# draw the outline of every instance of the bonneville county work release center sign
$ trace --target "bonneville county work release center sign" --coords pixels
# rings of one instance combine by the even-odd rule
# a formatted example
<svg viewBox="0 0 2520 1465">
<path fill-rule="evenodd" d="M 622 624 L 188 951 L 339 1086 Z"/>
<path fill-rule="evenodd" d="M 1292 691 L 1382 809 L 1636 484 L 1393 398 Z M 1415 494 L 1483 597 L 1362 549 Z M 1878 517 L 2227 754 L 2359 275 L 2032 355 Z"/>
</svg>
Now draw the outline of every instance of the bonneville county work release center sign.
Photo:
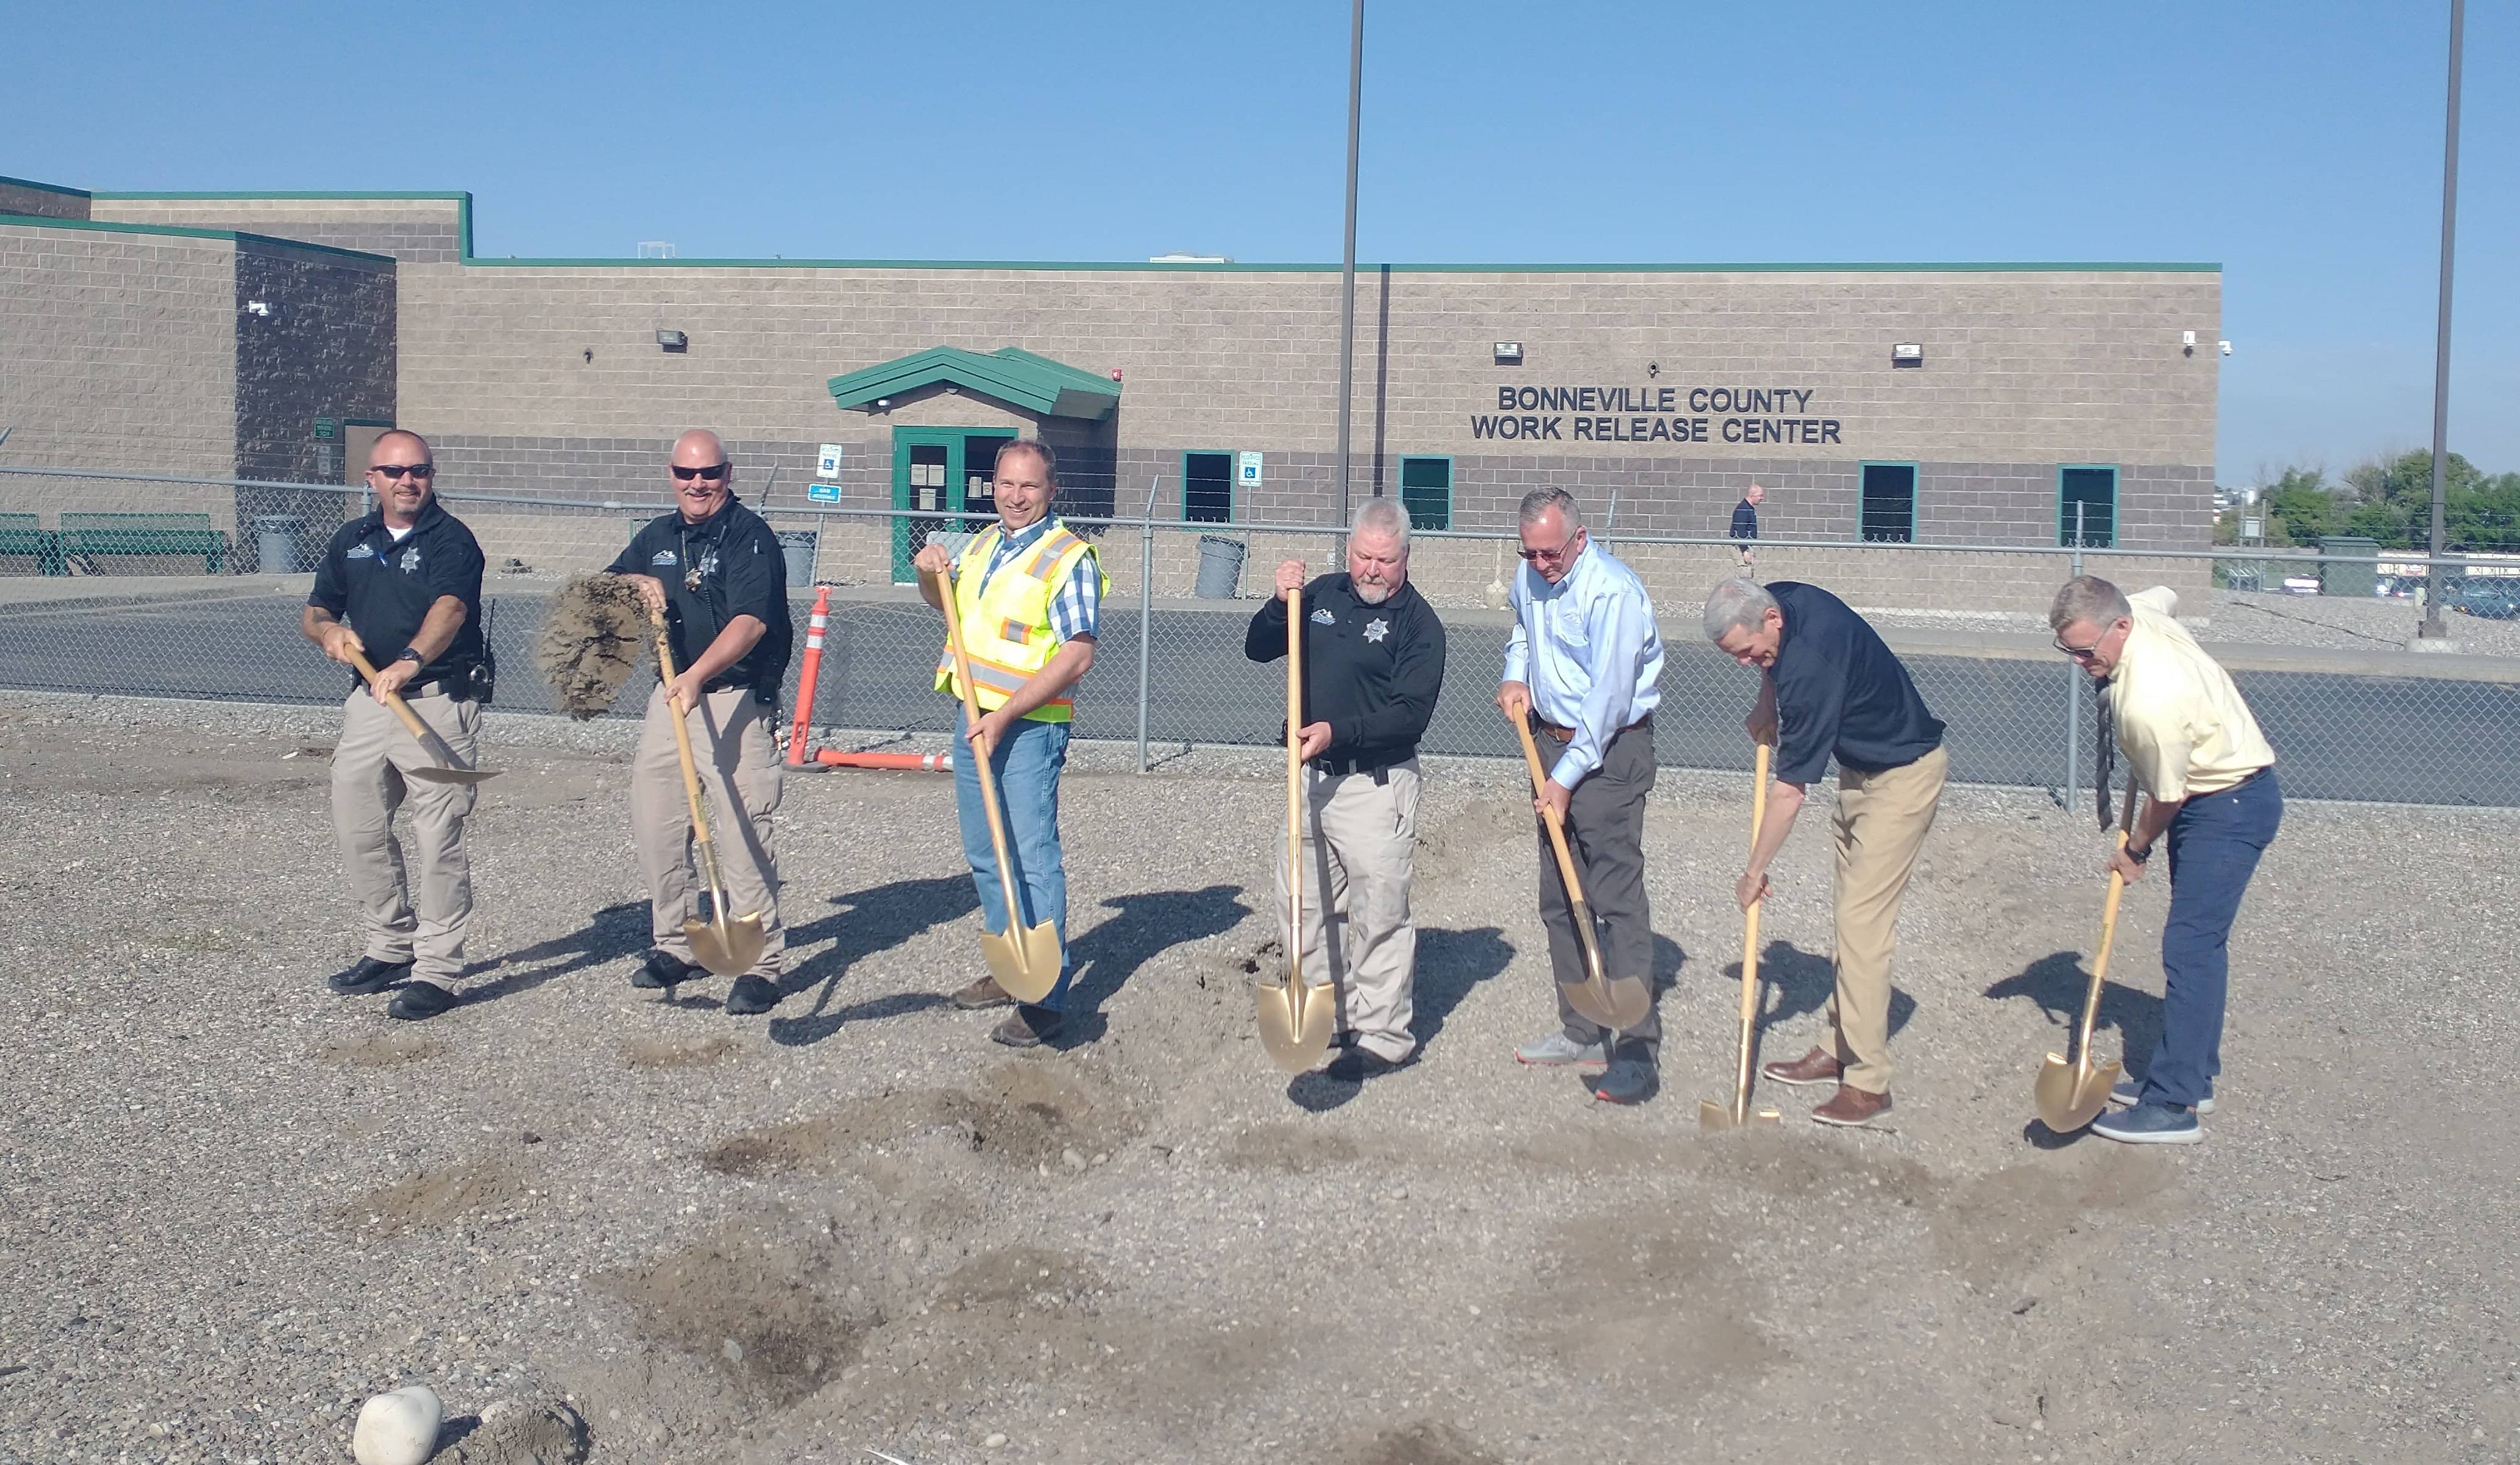
<svg viewBox="0 0 2520 1465">
<path fill-rule="evenodd" d="M 1473 438 L 1630 443 L 1840 444 L 1840 420 L 1808 416 L 1813 390 L 1789 387 L 1674 386 L 1562 386 L 1502 385 L 1497 388 L 1497 413 L 1470 416 Z"/>
</svg>

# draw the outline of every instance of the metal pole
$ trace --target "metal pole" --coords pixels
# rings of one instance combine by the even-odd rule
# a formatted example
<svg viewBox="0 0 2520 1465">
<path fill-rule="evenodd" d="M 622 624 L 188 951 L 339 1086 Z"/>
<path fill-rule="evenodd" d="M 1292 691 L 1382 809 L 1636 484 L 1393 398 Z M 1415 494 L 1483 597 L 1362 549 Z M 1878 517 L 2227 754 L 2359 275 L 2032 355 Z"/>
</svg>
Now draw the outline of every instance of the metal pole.
<svg viewBox="0 0 2520 1465">
<path fill-rule="evenodd" d="M 2068 663 L 2066 719 L 2067 748 L 2061 807 L 2070 813 L 2078 796 L 2081 717 L 2080 710 L 2081 684 L 2088 680 L 2079 665 Z M 2070 561 L 2072 574 L 2078 577 L 2084 573 L 2084 543 L 2087 504 L 2079 500 L 2076 504 L 2074 544 Z"/>
<path fill-rule="evenodd" d="M 1345 523 L 1350 513 L 1350 426 L 1353 378 L 1356 235 L 1364 0 L 1353 0 L 1341 316 L 1336 448 L 1339 521 Z"/>
<path fill-rule="evenodd" d="M 1137 729 L 1138 770 L 1142 775 L 1148 770 L 1148 733 L 1149 695 L 1151 604 L 1151 565 L 1154 538 L 1151 511 L 1159 488 L 1160 477 L 1151 478 L 1142 524 L 1141 587 L 1141 610 L 1139 632 Z"/>
<path fill-rule="evenodd" d="M 2432 429 L 2430 559 L 2425 613 L 2417 631 L 2420 639 L 2439 639 L 2449 635 L 2440 611 L 2444 595 L 2442 559 L 2446 547 L 2445 504 L 2446 500 L 2447 399 L 2451 347 L 2453 250 L 2462 61 L 2464 0 L 2452 0 L 2447 98 L 2446 138 L 2434 407 Z"/>
</svg>

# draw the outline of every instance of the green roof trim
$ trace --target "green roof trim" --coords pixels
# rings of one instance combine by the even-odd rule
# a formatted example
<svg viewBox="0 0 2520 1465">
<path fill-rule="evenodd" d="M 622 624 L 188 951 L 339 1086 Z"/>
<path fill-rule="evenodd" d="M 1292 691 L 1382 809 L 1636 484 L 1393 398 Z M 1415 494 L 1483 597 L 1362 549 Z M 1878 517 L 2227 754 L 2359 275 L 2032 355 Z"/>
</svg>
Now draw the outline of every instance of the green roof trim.
<svg viewBox="0 0 2520 1465">
<path fill-rule="evenodd" d="M 472 195 L 459 191 L 96 191 L 91 196 L 101 200 L 468 200 Z"/>
<path fill-rule="evenodd" d="M 59 219 L 39 216 L 0 214 L 0 226 L 19 226 L 211 240 L 239 244 L 264 245 L 336 256 L 364 263 L 391 267 L 398 262 L 391 256 L 320 244 L 292 239 L 242 232 L 103 220 Z"/>
<path fill-rule="evenodd" d="M 939 346 L 829 379 L 829 389 L 840 410 L 869 409 L 877 401 L 943 384 L 973 392 L 1042 416 L 1090 420 L 1105 418 L 1117 407 L 1122 387 L 1107 377 L 1011 346 L 987 355 L 961 348 Z"/>
<path fill-rule="evenodd" d="M 1360 275 L 1382 270 L 1411 274 L 2004 273 L 2221 273 L 2221 262 L 2059 261 L 2055 262 L 1739 262 L 1678 263 L 1618 262 L 1377 263 L 1359 261 Z M 1336 263 L 1174 263 L 1117 261 L 872 259 L 540 257 L 479 257 L 467 253 L 464 264 L 512 268 L 753 269 L 809 269 L 1235 274 L 1338 274 L 1343 267 Z"/>
<path fill-rule="evenodd" d="M 88 191 L 32 180 L 4 176 L 0 176 L 0 186 L 11 186 L 23 188 L 74 198 L 94 198 Z"/>
</svg>

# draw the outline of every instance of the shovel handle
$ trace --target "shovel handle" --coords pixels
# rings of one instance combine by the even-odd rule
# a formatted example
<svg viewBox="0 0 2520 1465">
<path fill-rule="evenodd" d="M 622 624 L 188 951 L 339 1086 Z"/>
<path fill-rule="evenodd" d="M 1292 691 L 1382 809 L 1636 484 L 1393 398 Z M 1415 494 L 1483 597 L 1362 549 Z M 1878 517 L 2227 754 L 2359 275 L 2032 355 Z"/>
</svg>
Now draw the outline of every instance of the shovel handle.
<svg viewBox="0 0 2520 1465">
<path fill-rule="evenodd" d="M 1554 810 L 1546 810 L 1542 817 L 1550 836 L 1552 851 L 1571 904 L 1584 904 L 1585 899 L 1560 821 Z M 1508 720 L 1517 732 L 1537 800 L 1543 792 L 1546 779 L 1526 716 Z"/>
<path fill-rule="evenodd" d="M 1752 1066 L 1754 1029 L 1758 999 L 1759 934 L 1764 896 L 1745 909 L 1738 1021 L 1739 1025 L 1736 1081 L 1732 1117 L 1734 1124 L 1746 1123 L 1753 1077 Z M 1764 820 L 1770 780 L 1772 745 L 1762 739 L 1756 748 L 1750 844 L 1755 852 Z"/>
<path fill-rule="evenodd" d="M 1285 591 L 1287 628 L 1286 721 L 1288 946 L 1287 992 L 1300 1028 L 1303 990 L 1302 957 L 1304 931 L 1301 916 L 1302 861 L 1301 856 L 1302 816 L 1301 742 L 1303 620 L 1301 610 L 1302 591 L 1299 586 Z"/>
<path fill-rule="evenodd" d="M 974 762 L 1009 922 L 1009 931 L 1020 969 L 1030 971 L 1021 935 L 1028 927 L 1025 911 L 1018 901 L 994 778 L 992 756 L 974 744 L 967 749 Z M 942 576 L 942 601 L 949 646 L 956 665 L 958 686 L 966 717 L 965 741 L 980 720 L 973 676 L 961 631 L 957 578 L 950 567 Z"/>
<path fill-rule="evenodd" d="M 379 697 L 396 716 L 410 733 L 426 749 L 430 741 L 428 731 L 398 693 L 387 689 Z M 353 649 L 350 653 L 353 664 L 373 690 L 378 672 L 360 650 Z"/>
<path fill-rule="evenodd" d="M 662 683 L 668 690 L 666 698 L 678 749 L 680 768 L 693 822 L 695 843 L 701 849 L 715 901 L 719 885 L 707 821 L 703 792 L 697 774 L 696 761 L 687 727 L 688 708 L 681 705 L 669 692 L 677 675 L 666 623 L 661 613 L 652 614 L 655 629 L 655 646 Z"/>
<path fill-rule="evenodd" d="M 2090 1061 L 2090 1046 L 2097 1009 L 2113 949 L 2115 931 L 2121 909 L 2126 880 L 2112 864 L 2103 908 L 2102 922 L 2079 1032 L 2079 1061 L 2088 1068 Z M 2125 806 L 2114 842 L 2114 849 L 2123 852 L 2130 840 L 2138 792 L 2131 778 L 2125 798 Z"/>
</svg>

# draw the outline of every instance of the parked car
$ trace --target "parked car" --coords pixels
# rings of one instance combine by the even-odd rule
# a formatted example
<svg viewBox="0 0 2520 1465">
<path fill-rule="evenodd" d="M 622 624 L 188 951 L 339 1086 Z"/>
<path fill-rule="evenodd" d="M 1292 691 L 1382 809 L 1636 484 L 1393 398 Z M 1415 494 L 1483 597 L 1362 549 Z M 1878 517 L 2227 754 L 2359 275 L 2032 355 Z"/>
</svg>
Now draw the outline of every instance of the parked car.
<svg viewBox="0 0 2520 1465">
<path fill-rule="evenodd" d="M 2321 594 L 2322 582 L 2315 576 L 2285 576 L 2282 583 L 2283 592 L 2288 595 L 2303 596 L 2318 596 Z"/>
<path fill-rule="evenodd" d="M 2482 619 L 2502 620 L 2520 619 L 2520 579 L 2471 579 L 2446 598 L 2450 606 Z"/>
</svg>

